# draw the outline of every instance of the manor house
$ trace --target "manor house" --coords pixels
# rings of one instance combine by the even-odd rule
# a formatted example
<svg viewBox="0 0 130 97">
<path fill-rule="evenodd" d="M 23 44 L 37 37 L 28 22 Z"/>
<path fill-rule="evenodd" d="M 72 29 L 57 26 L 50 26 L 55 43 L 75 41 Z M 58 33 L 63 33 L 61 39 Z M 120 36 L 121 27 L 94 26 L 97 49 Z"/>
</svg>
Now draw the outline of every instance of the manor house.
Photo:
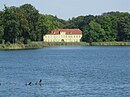
<svg viewBox="0 0 130 97">
<path fill-rule="evenodd" d="M 79 29 L 56 29 L 49 32 L 49 33 L 43 36 L 44 43 L 45 42 L 80 42 L 82 37 L 82 31 Z"/>
</svg>

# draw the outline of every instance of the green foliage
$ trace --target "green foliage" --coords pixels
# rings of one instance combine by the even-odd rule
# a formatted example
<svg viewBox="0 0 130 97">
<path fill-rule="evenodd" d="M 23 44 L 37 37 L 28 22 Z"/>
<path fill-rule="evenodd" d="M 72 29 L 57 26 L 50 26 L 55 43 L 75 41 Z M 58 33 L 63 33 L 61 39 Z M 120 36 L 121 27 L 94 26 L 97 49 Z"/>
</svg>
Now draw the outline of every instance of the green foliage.
<svg viewBox="0 0 130 97">
<path fill-rule="evenodd" d="M 41 15 L 41 18 L 43 22 L 42 21 L 42 25 L 44 25 L 48 31 L 55 29 L 62 28 L 63 28 L 63 23 L 59 21 L 63 21 L 59 19 L 58 18 L 51 15 Z"/>
<path fill-rule="evenodd" d="M 42 41 L 43 39 L 43 35 L 44 35 L 49 31 L 54 29 L 65 28 L 78 28 L 82 30 L 83 32 L 83 34 L 82 41 L 89 42 L 101 42 L 120 41 L 130 41 L 130 15 L 129 13 L 117 12 L 113 12 L 103 13 L 102 15 L 96 16 L 91 15 L 85 16 L 81 16 L 74 18 L 70 19 L 67 21 L 60 19 L 55 16 L 49 15 L 39 14 L 39 11 L 34 7 L 30 4 L 25 4 L 19 7 L 12 6 L 10 7 L 5 6 L 4 10 L 2 11 L 0 11 L 0 42 L 1 44 L 4 39 L 4 42 L 3 43 L 9 42 L 14 44 L 18 42 L 28 44 L 26 43 L 30 43 L 32 41 Z"/>
<path fill-rule="evenodd" d="M 43 39 L 43 35 L 47 33 L 49 31 L 53 29 L 59 28 L 63 28 L 63 23 L 61 22 L 65 20 L 58 19 L 55 15 L 55 17 L 50 15 L 45 15 L 39 14 L 38 10 L 30 4 L 25 4 L 19 7 L 13 7 L 15 6 L 7 7 L 5 6 L 4 10 L 2 11 L 0 11 L 0 43 L 2 43 L 2 40 L 5 40 L 5 42 L 10 41 L 8 42 L 15 43 L 18 41 L 20 41 L 22 43 L 27 43 L 28 40 L 33 41 L 42 41 Z"/>
<path fill-rule="evenodd" d="M 67 23 L 65 23 L 65 27 L 63 28 L 78 28 L 82 30 L 84 32 L 86 28 L 86 26 L 88 26 L 90 22 L 90 21 L 94 20 L 94 16 L 93 15 L 89 15 L 87 16 L 80 16 L 76 18 L 72 18 L 71 20 L 67 21 Z"/>
<path fill-rule="evenodd" d="M 4 33 L 4 29 L 3 26 L 0 26 L 0 43 L 2 43 Z"/>
<path fill-rule="evenodd" d="M 39 18 L 39 14 L 38 10 L 34 9 L 36 8 L 34 7 L 30 4 L 27 4 L 20 6 L 20 8 L 24 13 L 24 15 L 26 18 L 27 19 L 22 22 L 25 23 L 27 26 L 27 28 L 24 27 L 25 31 L 24 32 L 25 36 L 29 36 L 28 35 L 31 37 L 28 37 L 25 39 L 30 38 L 31 40 L 35 40 L 33 41 L 37 40 L 36 30 L 37 24 Z M 27 33 L 28 32 L 30 33 Z"/>
<path fill-rule="evenodd" d="M 6 47 L 8 47 L 12 44 L 9 42 L 10 41 L 6 42 Z"/>
<path fill-rule="evenodd" d="M 118 28 L 119 32 L 118 33 L 119 41 L 126 41 L 130 40 L 130 16 L 128 13 L 127 16 L 121 17 L 119 20 L 118 25 L 119 27 Z"/>
<path fill-rule="evenodd" d="M 15 42 L 17 39 L 17 37 L 19 33 L 19 21 L 16 15 L 16 8 L 14 7 L 9 7 L 11 8 L 5 7 L 3 18 L 4 22 L 4 26 L 3 24 L 4 28 L 4 40 L 9 41 L 12 43 L 16 43 Z"/>
<path fill-rule="evenodd" d="M 110 12 L 106 13 L 101 14 L 103 15 L 95 16 L 90 15 L 86 16 L 80 16 L 76 18 L 72 18 L 71 20 L 67 21 L 65 28 L 78 28 L 82 30 L 83 32 L 83 34 L 82 41 L 89 42 L 101 42 L 99 41 L 103 42 L 116 41 L 130 41 L 130 15 L 129 13 L 119 12 Z"/>
<path fill-rule="evenodd" d="M 84 39 L 86 39 L 86 41 L 91 42 L 95 41 L 96 42 L 106 41 L 105 40 L 105 34 L 104 36 L 105 32 L 104 29 L 101 28 L 101 25 L 94 21 L 92 21 L 88 24 L 90 25 L 86 27 L 85 36 L 84 34 Z"/>
</svg>

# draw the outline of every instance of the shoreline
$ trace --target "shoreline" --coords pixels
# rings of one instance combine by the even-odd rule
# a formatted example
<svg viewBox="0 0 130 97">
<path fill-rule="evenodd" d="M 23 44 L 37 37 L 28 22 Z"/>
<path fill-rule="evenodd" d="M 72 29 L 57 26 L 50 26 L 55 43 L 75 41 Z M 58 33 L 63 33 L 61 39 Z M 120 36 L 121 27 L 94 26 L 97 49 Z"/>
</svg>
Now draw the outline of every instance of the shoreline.
<svg viewBox="0 0 130 97">
<path fill-rule="evenodd" d="M 19 43 L 13 44 L 8 44 L 10 45 L 4 44 L 0 44 L 0 50 L 24 50 L 37 49 L 46 47 L 57 46 L 130 46 L 130 42 L 94 42 L 90 43 L 84 42 L 43 42 L 39 41 L 41 42 L 32 42 L 28 44 L 17 44 Z"/>
</svg>

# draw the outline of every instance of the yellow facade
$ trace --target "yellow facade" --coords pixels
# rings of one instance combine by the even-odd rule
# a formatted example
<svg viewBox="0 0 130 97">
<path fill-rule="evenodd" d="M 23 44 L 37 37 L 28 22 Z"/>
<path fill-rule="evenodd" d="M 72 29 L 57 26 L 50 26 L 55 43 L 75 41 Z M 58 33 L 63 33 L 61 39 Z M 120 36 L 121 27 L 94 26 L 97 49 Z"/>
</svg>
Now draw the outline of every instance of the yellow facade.
<svg viewBox="0 0 130 97">
<path fill-rule="evenodd" d="M 61 32 L 58 34 L 47 34 L 43 36 L 44 43 L 45 42 L 80 42 L 81 38 L 82 38 L 82 34 L 66 34 L 66 32 Z"/>
</svg>

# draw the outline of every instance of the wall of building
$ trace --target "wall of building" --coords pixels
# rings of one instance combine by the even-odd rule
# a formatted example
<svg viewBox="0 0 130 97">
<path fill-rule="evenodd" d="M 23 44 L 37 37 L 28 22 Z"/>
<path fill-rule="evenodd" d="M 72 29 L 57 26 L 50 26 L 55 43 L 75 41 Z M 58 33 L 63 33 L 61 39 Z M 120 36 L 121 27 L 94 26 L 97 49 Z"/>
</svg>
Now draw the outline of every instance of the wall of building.
<svg viewBox="0 0 130 97">
<path fill-rule="evenodd" d="M 82 35 L 80 34 L 67 34 L 64 32 L 59 33 L 61 34 L 53 34 L 55 35 L 51 34 L 46 34 L 43 38 L 44 42 L 80 42 L 80 41 L 82 37 Z"/>
</svg>

